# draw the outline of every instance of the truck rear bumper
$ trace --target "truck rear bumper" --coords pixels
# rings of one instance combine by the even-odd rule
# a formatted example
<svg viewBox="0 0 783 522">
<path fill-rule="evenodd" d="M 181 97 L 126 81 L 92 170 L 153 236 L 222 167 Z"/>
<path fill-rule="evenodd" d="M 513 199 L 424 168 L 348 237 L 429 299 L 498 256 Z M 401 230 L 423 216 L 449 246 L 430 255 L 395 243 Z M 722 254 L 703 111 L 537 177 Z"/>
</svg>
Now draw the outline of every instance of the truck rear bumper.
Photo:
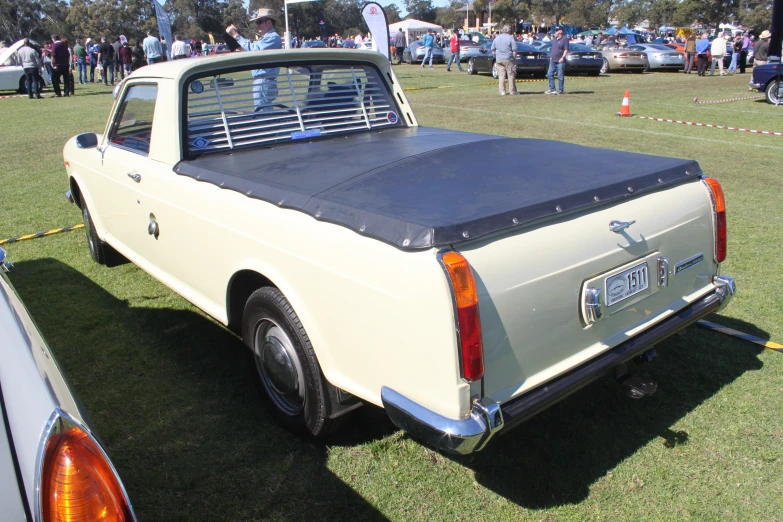
<svg viewBox="0 0 783 522">
<path fill-rule="evenodd" d="M 447 453 L 466 454 L 481 450 L 495 433 L 503 429 L 510 429 L 599 378 L 677 332 L 693 324 L 700 319 L 725 307 L 737 289 L 732 277 L 720 276 L 715 279 L 716 290 L 638 335 L 564 374 L 540 386 L 501 405 L 486 399 L 474 402 L 469 418 L 459 420 L 451 419 L 437 414 L 387 387 L 383 387 L 381 395 L 383 404 L 390 419 L 396 426 L 407 431 L 414 437 Z"/>
</svg>

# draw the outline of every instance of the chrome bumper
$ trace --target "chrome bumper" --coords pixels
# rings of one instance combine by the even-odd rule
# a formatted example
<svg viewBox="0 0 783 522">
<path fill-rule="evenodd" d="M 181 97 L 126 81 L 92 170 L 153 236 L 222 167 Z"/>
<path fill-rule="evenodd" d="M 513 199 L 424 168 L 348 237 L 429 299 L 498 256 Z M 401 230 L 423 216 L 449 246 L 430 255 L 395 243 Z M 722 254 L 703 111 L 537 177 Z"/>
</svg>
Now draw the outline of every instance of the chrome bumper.
<svg viewBox="0 0 783 522">
<path fill-rule="evenodd" d="M 560 376 L 540 386 L 501 405 L 486 398 L 474 402 L 469 417 L 462 420 L 451 419 L 440 415 L 420 405 L 388 387 L 383 387 L 381 393 L 382 402 L 388 416 L 395 425 L 420 440 L 447 453 L 468 454 L 483 449 L 492 436 L 503 428 L 508 429 L 528 419 L 640 354 L 672 335 L 708 315 L 722 310 L 736 293 L 736 284 L 733 278 L 726 276 L 716 276 L 713 280 L 715 290 L 702 298 L 638 335 Z"/>
<path fill-rule="evenodd" d="M 381 393 L 383 405 L 391 421 L 398 427 L 408 432 L 415 438 L 448 453 L 459 454 L 468 454 L 482 449 L 493 434 L 500 430 L 504 424 L 503 416 L 499 405 L 487 399 L 474 402 L 469 418 L 461 420 L 451 419 L 440 415 L 418 404 L 388 387 L 383 387 Z"/>
<path fill-rule="evenodd" d="M 762 85 L 758 83 L 755 83 L 751 82 L 749 86 L 754 89 L 758 89 L 763 86 Z"/>
</svg>

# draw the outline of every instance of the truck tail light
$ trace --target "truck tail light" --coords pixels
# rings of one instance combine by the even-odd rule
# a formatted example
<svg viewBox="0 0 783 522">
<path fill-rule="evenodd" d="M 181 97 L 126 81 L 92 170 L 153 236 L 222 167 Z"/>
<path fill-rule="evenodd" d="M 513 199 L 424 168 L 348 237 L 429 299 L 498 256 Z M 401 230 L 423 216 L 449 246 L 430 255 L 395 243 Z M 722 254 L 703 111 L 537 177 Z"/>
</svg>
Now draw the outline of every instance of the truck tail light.
<svg viewBox="0 0 783 522">
<path fill-rule="evenodd" d="M 724 195 L 720 183 L 714 178 L 705 177 L 704 180 L 710 190 L 715 216 L 715 245 L 715 261 L 719 263 L 726 259 L 727 251 L 727 233 L 726 212 Z"/>
<path fill-rule="evenodd" d="M 440 259 L 449 277 L 457 312 L 457 325 L 461 356 L 462 377 L 469 381 L 478 381 L 484 376 L 484 365 L 482 335 L 477 293 L 475 283 L 470 265 L 462 255 L 456 252 L 451 251 L 443 254 Z"/>
<path fill-rule="evenodd" d="M 136 520 L 129 501 L 117 474 L 104 452 L 91 435 L 68 417 L 58 413 L 54 415 L 43 452 L 39 483 L 40 496 L 38 505 L 41 521 L 46 522 L 81 522 L 101 520 L 107 522 L 132 522 Z"/>
</svg>

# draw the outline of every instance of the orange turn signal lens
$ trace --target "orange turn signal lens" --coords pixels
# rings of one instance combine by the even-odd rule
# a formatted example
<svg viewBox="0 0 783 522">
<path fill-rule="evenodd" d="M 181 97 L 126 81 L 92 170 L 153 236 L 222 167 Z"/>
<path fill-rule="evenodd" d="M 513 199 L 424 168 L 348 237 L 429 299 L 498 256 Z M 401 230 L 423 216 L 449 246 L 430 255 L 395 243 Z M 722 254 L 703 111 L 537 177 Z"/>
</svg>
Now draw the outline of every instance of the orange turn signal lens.
<svg viewBox="0 0 783 522">
<path fill-rule="evenodd" d="M 702 179 L 707 185 L 711 192 L 715 210 L 715 260 L 719 263 L 724 261 L 727 256 L 727 225 L 725 200 L 721 185 L 717 180 L 713 178 L 706 177 Z"/>
<path fill-rule="evenodd" d="M 85 522 L 90 521 L 113 522 L 131 522 L 135 520 L 131 508 L 120 483 L 113 469 L 96 442 L 80 427 L 69 423 L 58 433 L 52 433 L 49 437 L 45 450 L 41 478 L 41 513 L 43 522 Z M 65 423 L 65 419 L 58 419 L 57 423 Z"/>
<path fill-rule="evenodd" d="M 460 342 L 462 377 L 470 381 L 476 381 L 482 378 L 484 374 L 483 343 L 476 285 L 470 265 L 462 255 L 453 251 L 442 254 L 441 261 L 448 273 L 450 279 L 457 311 L 456 319 Z"/>
</svg>

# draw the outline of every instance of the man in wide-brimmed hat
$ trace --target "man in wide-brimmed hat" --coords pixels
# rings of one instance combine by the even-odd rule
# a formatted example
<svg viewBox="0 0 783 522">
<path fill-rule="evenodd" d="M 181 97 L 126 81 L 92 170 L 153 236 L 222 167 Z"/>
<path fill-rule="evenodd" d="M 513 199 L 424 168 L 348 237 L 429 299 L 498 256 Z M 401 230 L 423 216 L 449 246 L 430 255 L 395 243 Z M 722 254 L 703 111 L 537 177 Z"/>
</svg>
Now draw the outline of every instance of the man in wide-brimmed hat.
<svg viewBox="0 0 783 522">
<path fill-rule="evenodd" d="M 238 44 L 246 51 L 256 51 L 282 49 L 282 40 L 276 31 L 275 26 L 280 20 L 276 13 L 271 9 L 259 8 L 251 18 L 250 21 L 255 23 L 261 39 L 254 41 L 248 40 L 239 35 L 237 29 L 233 24 L 225 29 L 228 34 L 236 39 Z M 257 111 L 267 111 L 272 109 L 271 104 L 278 95 L 277 83 L 276 79 L 279 73 L 279 68 L 268 68 L 251 71 L 254 78 L 253 96 Z"/>
</svg>

